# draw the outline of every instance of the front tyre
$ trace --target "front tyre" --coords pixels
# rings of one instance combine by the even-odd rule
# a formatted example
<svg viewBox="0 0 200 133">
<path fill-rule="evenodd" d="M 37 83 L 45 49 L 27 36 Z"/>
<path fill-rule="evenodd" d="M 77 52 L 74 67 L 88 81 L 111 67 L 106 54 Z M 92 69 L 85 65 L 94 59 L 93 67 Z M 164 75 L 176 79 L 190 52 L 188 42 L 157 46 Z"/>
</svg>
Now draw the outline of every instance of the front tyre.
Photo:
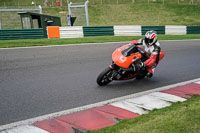
<svg viewBox="0 0 200 133">
<path fill-rule="evenodd" d="M 112 69 L 109 67 L 107 68 L 98 75 L 100 76 L 98 76 L 96 81 L 99 86 L 103 86 L 106 85 L 112 81 L 112 75 L 113 69 Z"/>
</svg>

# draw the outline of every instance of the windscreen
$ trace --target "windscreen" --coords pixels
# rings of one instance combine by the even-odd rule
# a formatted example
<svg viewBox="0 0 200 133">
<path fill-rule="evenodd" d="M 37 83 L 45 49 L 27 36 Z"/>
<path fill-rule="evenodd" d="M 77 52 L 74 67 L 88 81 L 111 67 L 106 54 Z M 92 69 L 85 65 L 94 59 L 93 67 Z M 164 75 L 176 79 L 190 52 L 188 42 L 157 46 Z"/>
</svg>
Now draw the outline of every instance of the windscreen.
<svg viewBox="0 0 200 133">
<path fill-rule="evenodd" d="M 137 47 L 135 45 L 131 45 L 129 46 L 122 51 L 122 55 L 126 57 L 131 55 L 133 53 L 138 52 Z"/>
</svg>

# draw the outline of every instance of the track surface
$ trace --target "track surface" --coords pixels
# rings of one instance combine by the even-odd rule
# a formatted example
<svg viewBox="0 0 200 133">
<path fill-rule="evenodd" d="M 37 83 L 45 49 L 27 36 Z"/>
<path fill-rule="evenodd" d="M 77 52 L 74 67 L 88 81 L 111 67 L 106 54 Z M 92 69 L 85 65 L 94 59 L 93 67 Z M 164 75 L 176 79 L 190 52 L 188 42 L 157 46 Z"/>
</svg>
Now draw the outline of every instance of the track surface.
<svg viewBox="0 0 200 133">
<path fill-rule="evenodd" d="M 36 48 L 8 49 L 0 49 L 0 125 L 2 125 L 30 118 L 77 107 L 102 101 L 139 92 L 152 89 L 163 86 L 197 78 L 200 78 L 199 66 L 200 68 L 200 40 L 194 40 L 192 41 L 161 41 L 161 46 L 166 55 L 157 68 L 154 77 L 151 79 L 145 79 L 140 81 L 132 80 L 120 82 L 113 82 L 107 86 L 103 87 L 96 86 L 96 78 L 99 73 L 111 63 L 111 55 L 114 50 L 125 43 L 110 43 L 106 45 L 99 44 L 70 46 Z"/>
</svg>

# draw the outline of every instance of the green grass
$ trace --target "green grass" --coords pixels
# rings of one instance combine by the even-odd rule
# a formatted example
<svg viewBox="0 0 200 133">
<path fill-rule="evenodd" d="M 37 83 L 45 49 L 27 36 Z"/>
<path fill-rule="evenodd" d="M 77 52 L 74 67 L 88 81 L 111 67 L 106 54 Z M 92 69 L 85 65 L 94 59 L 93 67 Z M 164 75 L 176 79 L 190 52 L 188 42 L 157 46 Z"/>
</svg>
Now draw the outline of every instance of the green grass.
<svg viewBox="0 0 200 133">
<path fill-rule="evenodd" d="M 200 25 L 200 6 L 198 5 L 183 5 L 165 4 L 165 5 L 158 3 L 152 3 L 148 5 L 147 3 L 140 3 L 138 4 L 129 4 L 107 5 L 98 5 L 90 6 L 89 10 L 90 18 L 90 24 L 93 25 Z"/>
<path fill-rule="evenodd" d="M 13 40 L 0 40 L 0 48 L 20 47 L 38 46 L 58 45 L 69 44 L 73 44 L 90 43 L 95 43 L 112 42 L 119 42 L 130 41 L 138 39 L 144 37 L 142 36 L 123 36 L 125 37 L 119 36 L 98 36 L 96 37 L 90 37 L 78 38 L 60 39 L 31 39 Z M 200 39 L 200 35 L 159 35 L 158 38 L 160 40 L 176 40 L 193 39 Z"/>
<path fill-rule="evenodd" d="M 177 4 L 177 1 L 171 0 L 165 0 L 165 2 L 163 5 L 162 0 L 157 0 L 157 2 L 153 2 L 150 0 L 150 3 L 148 4 L 147 0 L 143 0 L 137 1 L 133 5 L 132 0 L 91 0 L 89 4 L 89 13 L 90 25 L 93 26 L 116 25 L 200 25 L 200 2 L 195 1 L 195 4 L 191 5 L 188 4 L 190 0 L 186 0 L 179 2 L 182 4 Z M 65 6 L 61 7 L 55 7 L 56 0 L 49 0 L 49 7 L 43 7 L 43 13 L 48 15 L 52 15 L 61 17 L 62 26 L 66 26 L 67 24 L 66 20 L 66 16 L 68 12 L 67 4 L 65 0 L 63 0 Z M 17 26 L 13 23 L 16 22 L 11 19 L 13 18 L 20 18 L 13 15 L 5 15 L 8 17 L 3 17 L 0 12 L 0 16 L 2 20 L 2 28 L 21 28 L 17 22 Z M 31 0 L 25 0 L 27 1 L 19 0 L 9 0 L 11 1 L 4 0 L 0 0 L 0 6 L 4 6 L 4 1 L 8 5 L 27 5 L 31 6 Z M 38 5 L 43 4 L 42 0 L 35 0 Z M 75 2 L 86 1 L 84 0 L 69 0 Z M 18 20 L 19 23 L 22 20 Z"/>
<path fill-rule="evenodd" d="M 136 118 L 125 120 L 121 120 L 119 123 L 112 127 L 108 127 L 100 130 L 98 131 L 89 131 L 86 133 L 200 133 L 200 96 L 195 95 L 192 98 L 185 102 L 181 103 L 175 103 L 171 105 L 173 106 L 168 107 L 158 110 L 154 110 L 150 112 L 150 113 Z"/>
</svg>

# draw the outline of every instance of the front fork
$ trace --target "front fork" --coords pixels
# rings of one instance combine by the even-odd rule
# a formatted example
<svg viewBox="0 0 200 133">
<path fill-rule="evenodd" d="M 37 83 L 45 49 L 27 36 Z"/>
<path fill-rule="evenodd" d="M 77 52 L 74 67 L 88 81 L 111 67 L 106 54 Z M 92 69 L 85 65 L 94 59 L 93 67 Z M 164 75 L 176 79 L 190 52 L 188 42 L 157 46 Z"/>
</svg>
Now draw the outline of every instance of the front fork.
<svg viewBox="0 0 200 133">
<path fill-rule="evenodd" d="M 121 75 L 125 74 L 122 72 L 126 72 L 120 68 L 120 67 L 113 63 L 113 64 L 109 66 L 113 71 L 112 75 L 112 79 L 115 80 L 123 80 L 123 76 Z"/>
<path fill-rule="evenodd" d="M 115 64 L 113 62 L 109 67 L 114 70 L 118 70 L 119 68 L 120 67 Z"/>
<path fill-rule="evenodd" d="M 120 67 L 113 63 L 113 64 L 109 66 L 112 70 L 113 68 L 112 77 L 111 75 L 113 81 L 114 80 L 126 80 L 131 79 L 135 77 L 140 73 L 138 71 L 137 73 L 134 66 L 131 68 L 127 69 L 127 71 L 121 69 Z"/>
</svg>

